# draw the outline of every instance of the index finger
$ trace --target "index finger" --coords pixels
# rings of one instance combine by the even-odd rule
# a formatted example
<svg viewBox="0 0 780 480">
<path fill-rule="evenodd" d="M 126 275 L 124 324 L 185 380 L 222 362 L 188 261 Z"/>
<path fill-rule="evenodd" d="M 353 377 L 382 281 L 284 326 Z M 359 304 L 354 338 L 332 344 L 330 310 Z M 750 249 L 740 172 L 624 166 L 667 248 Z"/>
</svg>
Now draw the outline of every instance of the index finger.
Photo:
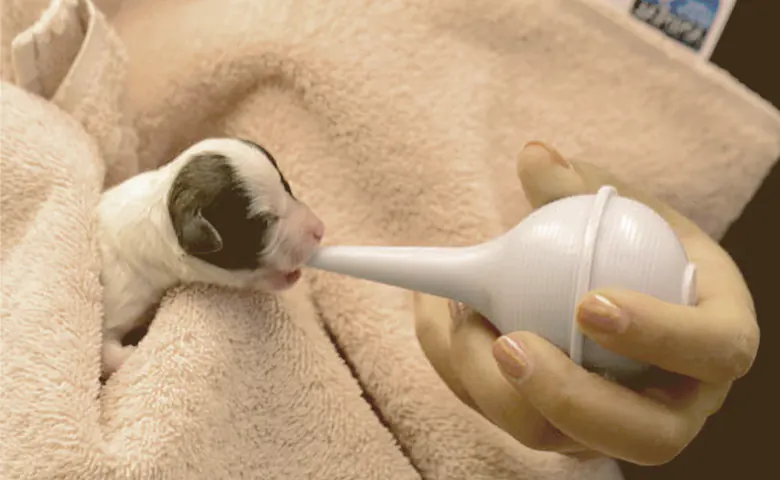
<svg viewBox="0 0 780 480">
<path fill-rule="evenodd" d="M 521 152 L 517 161 L 517 172 L 527 198 L 533 207 L 537 208 L 567 196 L 596 193 L 601 186 L 608 185 L 615 187 L 621 196 L 631 198 L 652 208 L 668 222 L 680 239 L 689 258 L 696 266 L 698 271 L 697 282 L 698 308 L 717 312 L 726 303 L 736 302 L 747 307 L 755 317 L 754 302 L 740 271 L 729 255 L 705 232 L 692 221 L 661 200 L 636 187 L 622 181 L 607 171 L 589 163 L 567 161 L 553 148 L 540 142 L 531 142 Z"/>
<path fill-rule="evenodd" d="M 580 452 L 585 448 L 561 433 L 523 396 L 518 394 L 511 384 L 506 381 L 492 353 L 492 346 L 496 339 L 496 334 L 487 326 L 483 317 L 472 310 L 464 306 L 453 313 L 451 337 L 451 363 L 464 387 L 480 413 L 500 428 L 528 447 L 540 450 L 549 450 L 569 453 Z"/>
</svg>

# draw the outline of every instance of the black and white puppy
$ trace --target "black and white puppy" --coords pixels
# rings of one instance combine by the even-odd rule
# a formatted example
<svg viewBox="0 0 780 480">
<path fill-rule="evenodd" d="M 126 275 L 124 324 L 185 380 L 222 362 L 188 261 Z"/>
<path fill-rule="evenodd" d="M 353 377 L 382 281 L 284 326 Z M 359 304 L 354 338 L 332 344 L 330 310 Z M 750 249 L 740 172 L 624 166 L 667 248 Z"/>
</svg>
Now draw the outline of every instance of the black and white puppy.
<svg viewBox="0 0 780 480">
<path fill-rule="evenodd" d="M 137 175 L 103 193 L 98 209 L 99 241 L 102 258 L 101 281 L 104 289 L 103 368 L 105 376 L 115 373 L 136 347 L 122 345 L 122 339 L 131 331 L 145 323 L 147 315 L 161 299 L 167 289 L 181 283 L 203 283 L 273 292 L 285 290 L 295 284 L 301 275 L 300 269 L 316 250 L 324 234 L 324 224 L 306 205 L 296 199 L 273 157 L 262 147 L 250 141 L 231 138 L 209 138 L 191 146 L 163 167 Z"/>
</svg>

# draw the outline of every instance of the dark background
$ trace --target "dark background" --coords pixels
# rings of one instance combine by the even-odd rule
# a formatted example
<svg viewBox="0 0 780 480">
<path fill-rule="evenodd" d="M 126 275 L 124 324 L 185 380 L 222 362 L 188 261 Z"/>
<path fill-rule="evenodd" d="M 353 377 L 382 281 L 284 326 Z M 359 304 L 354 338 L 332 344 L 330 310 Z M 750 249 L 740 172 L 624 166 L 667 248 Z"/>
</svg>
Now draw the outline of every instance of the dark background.
<svg viewBox="0 0 780 480">
<path fill-rule="evenodd" d="M 780 478 L 780 454 L 776 445 L 777 411 L 780 407 L 780 393 L 777 386 L 780 374 L 774 369 L 780 367 L 780 345 L 778 341 L 778 324 L 780 320 L 780 293 L 776 276 L 780 274 L 780 166 L 776 165 L 740 218 L 730 229 L 721 243 L 739 265 L 755 299 L 761 333 L 759 353 L 753 368 L 747 376 L 736 382 L 722 410 L 710 418 L 703 431 L 678 458 L 661 467 L 641 467 L 623 464 L 626 480 L 730 479 L 745 480 Z M 711 60 L 780 109 L 780 0 L 738 0 Z"/>
</svg>

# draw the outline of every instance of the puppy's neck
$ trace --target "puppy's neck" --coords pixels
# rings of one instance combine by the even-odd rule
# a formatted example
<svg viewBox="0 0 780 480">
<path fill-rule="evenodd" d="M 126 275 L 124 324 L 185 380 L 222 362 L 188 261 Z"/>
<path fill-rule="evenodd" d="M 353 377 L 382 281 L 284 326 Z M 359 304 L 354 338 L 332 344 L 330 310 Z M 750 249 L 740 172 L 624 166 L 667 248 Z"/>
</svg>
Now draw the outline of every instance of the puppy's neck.
<svg viewBox="0 0 780 480">
<path fill-rule="evenodd" d="M 103 193 L 99 208 L 99 213 L 101 220 L 101 240 L 103 253 L 132 269 L 160 288 L 167 288 L 182 280 L 187 266 L 181 261 L 184 253 L 178 244 L 171 222 L 167 207 L 167 194 L 177 173 L 181 168 L 181 162 L 173 162 L 159 169 L 139 174 Z"/>
</svg>

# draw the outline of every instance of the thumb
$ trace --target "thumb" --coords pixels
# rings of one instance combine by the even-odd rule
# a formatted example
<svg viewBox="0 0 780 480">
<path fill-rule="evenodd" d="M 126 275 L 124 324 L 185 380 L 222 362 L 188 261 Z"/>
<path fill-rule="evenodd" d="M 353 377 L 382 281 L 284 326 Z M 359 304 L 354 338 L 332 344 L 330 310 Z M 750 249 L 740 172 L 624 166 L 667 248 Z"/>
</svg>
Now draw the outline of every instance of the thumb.
<svg viewBox="0 0 780 480">
<path fill-rule="evenodd" d="M 542 142 L 532 141 L 527 144 L 519 154 L 516 167 L 517 173 L 528 201 L 535 209 L 561 198 L 573 195 L 588 193 L 588 186 L 581 175 L 577 172 L 572 164 L 564 158 L 558 151 Z"/>
<path fill-rule="evenodd" d="M 647 197 L 635 188 L 628 185 L 605 169 L 590 163 L 581 161 L 573 161 L 566 159 L 553 147 L 543 142 L 537 141 L 531 141 L 523 148 L 518 157 L 516 167 L 517 174 L 523 186 L 527 198 L 535 209 L 553 201 L 569 196 L 596 193 L 601 186 L 608 185 L 615 187 L 623 196 L 636 197 Z"/>
<path fill-rule="evenodd" d="M 691 234 L 700 236 L 704 233 L 691 221 L 661 200 L 642 189 L 624 182 L 606 169 L 588 162 L 567 160 L 555 149 L 546 143 L 538 141 L 530 141 L 521 151 L 517 159 L 516 170 L 527 199 L 534 209 L 568 196 L 596 193 L 601 186 L 610 185 L 618 190 L 619 195 L 631 198 L 650 207 L 658 213 L 681 235 Z"/>
</svg>

